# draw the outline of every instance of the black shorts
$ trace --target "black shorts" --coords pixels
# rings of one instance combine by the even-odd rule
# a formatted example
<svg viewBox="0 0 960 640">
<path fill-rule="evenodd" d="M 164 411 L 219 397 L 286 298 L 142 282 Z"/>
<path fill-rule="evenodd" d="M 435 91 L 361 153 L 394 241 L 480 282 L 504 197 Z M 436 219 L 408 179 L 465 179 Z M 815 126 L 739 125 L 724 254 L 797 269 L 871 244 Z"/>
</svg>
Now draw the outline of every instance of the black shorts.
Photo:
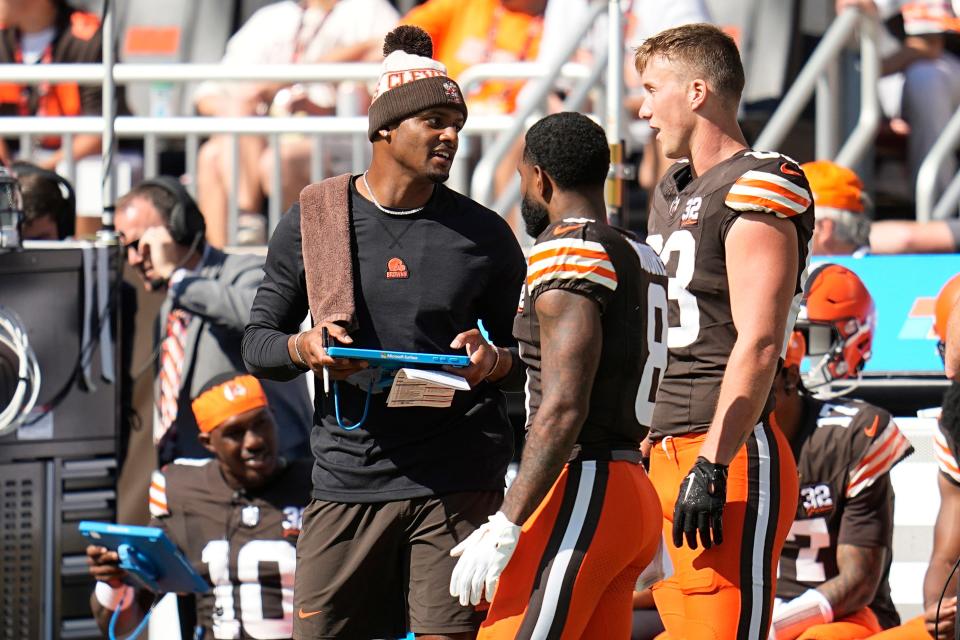
<svg viewBox="0 0 960 640">
<path fill-rule="evenodd" d="M 353 504 L 313 500 L 304 511 L 302 527 L 298 541 L 294 596 L 294 639 L 302 640 L 325 638 L 353 639 L 400 638 L 410 631 L 421 634 L 449 634 L 476 631 L 486 614 L 461 605 L 449 593 L 449 582 L 456 560 L 448 552 L 498 510 L 504 494 L 500 491 L 460 493 L 379 503 Z"/>
</svg>

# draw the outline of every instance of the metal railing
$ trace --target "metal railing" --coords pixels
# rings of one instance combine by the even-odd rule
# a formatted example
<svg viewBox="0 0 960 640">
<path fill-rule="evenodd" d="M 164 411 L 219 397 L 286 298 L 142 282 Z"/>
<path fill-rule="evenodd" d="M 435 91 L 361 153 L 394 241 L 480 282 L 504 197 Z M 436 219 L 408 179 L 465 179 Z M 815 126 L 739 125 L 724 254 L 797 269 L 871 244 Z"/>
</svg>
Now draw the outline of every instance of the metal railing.
<svg viewBox="0 0 960 640">
<path fill-rule="evenodd" d="M 938 200 L 936 196 L 938 175 L 942 164 L 960 147 L 960 108 L 958 108 L 930 150 L 918 169 L 916 187 L 916 219 L 921 222 L 946 219 L 957 215 L 957 208 L 960 203 L 960 171 L 956 174 Z"/>
<path fill-rule="evenodd" d="M 322 159 L 326 140 L 331 136 L 352 136 L 351 164 L 354 171 L 362 170 L 367 149 L 367 116 L 340 116 L 308 117 L 163 117 L 121 116 L 114 120 L 113 131 L 118 138 L 142 138 L 144 142 L 144 176 L 157 175 L 160 139 L 183 139 L 185 144 L 186 173 L 192 178 L 187 187 L 196 196 L 196 178 L 200 138 L 215 134 L 230 134 L 232 150 L 236 151 L 238 135 L 266 135 L 274 166 L 270 180 L 272 197 L 268 199 L 269 230 L 274 228 L 281 214 L 280 135 L 303 134 L 312 137 L 310 176 L 313 181 L 325 178 Z M 112 77 L 117 84 L 164 82 L 179 83 L 207 80 L 221 81 L 322 82 L 369 82 L 378 79 L 380 64 L 364 63 L 260 65 L 245 67 L 209 64 L 123 64 L 113 66 Z M 74 135 L 105 133 L 106 124 L 100 115 L 51 118 L 0 117 L 0 136 L 19 136 L 21 154 L 30 155 L 34 135 L 61 135 L 67 179 L 76 180 L 75 159 L 71 156 Z M 46 82 L 75 82 L 82 85 L 108 84 L 106 66 L 97 64 L 56 64 L 37 66 L 11 64 L 0 66 L 0 81 L 34 85 Z M 487 80 L 541 78 L 552 70 L 547 64 L 529 63 L 490 63 L 475 65 L 462 74 L 461 85 L 465 95 Z M 468 148 L 471 138 L 503 132 L 512 126 L 515 117 L 508 115 L 472 115 L 461 133 L 464 147 Z M 448 185 L 466 194 L 470 186 L 468 156 L 465 148 L 457 154 Z M 553 77 L 575 80 L 590 79 L 592 70 L 582 64 L 564 63 Z M 228 233 L 230 242 L 235 240 L 238 212 L 236 188 L 228 190 Z M 239 174 L 238 156 L 233 152 L 233 160 L 229 165 L 229 183 L 235 185 Z"/>
<path fill-rule="evenodd" d="M 880 76 L 880 56 L 878 46 L 878 19 L 853 7 L 844 11 L 831 25 L 754 144 L 755 148 L 763 150 L 774 150 L 782 144 L 816 90 L 817 95 L 816 154 L 817 158 L 833 158 L 839 165 L 854 166 L 872 145 L 881 117 L 877 83 Z M 861 58 L 860 81 L 860 114 L 856 125 L 842 146 L 838 145 L 839 117 L 836 64 L 846 45 L 858 28 Z"/>
</svg>

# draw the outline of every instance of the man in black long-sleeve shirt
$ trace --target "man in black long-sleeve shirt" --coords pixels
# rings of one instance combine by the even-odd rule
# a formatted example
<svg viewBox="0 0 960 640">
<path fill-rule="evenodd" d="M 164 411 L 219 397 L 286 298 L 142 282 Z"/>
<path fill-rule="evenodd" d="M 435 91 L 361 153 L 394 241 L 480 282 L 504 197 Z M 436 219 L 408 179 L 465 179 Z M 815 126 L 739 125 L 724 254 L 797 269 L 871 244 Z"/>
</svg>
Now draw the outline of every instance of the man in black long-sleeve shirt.
<svg viewBox="0 0 960 640">
<path fill-rule="evenodd" d="M 448 552 L 498 509 L 503 495 L 503 477 L 512 453 L 512 433 L 499 383 L 517 378 L 520 368 L 512 336 L 512 322 L 525 271 L 523 256 L 509 227 L 497 214 L 444 187 L 467 111 L 458 88 L 419 45 L 427 35 L 412 27 L 402 27 L 387 37 L 385 68 L 382 85 L 370 114 L 370 136 L 375 151 L 368 172 L 349 181 L 350 234 L 356 327 L 348 333 L 343 324 L 325 323 L 330 335 L 341 343 L 363 348 L 442 353 L 468 352 L 472 364 L 462 371 L 472 389 L 457 392 L 449 408 L 388 408 L 385 393 L 369 395 L 367 386 L 338 382 L 335 394 L 316 396 L 312 446 L 315 457 L 313 501 L 304 514 L 294 595 L 295 638 L 397 637 L 408 630 L 441 638 L 471 638 L 480 621 L 475 611 L 450 600 L 447 589 L 454 562 Z M 319 323 L 309 332 L 297 333 L 309 299 L 301 236 L 301 209 L 295 204 L 280 222 L 271 241 L 264 274 L 243 343 L 244 360 L 254 374 L 282 380 L 327 367 L 333 380 L 344 380 L 364 366 L 355 361 L 335 360 L 325 354 Z M 494 344 L 485 343 L 476 327 L 481 320 Z"/>
</svg>

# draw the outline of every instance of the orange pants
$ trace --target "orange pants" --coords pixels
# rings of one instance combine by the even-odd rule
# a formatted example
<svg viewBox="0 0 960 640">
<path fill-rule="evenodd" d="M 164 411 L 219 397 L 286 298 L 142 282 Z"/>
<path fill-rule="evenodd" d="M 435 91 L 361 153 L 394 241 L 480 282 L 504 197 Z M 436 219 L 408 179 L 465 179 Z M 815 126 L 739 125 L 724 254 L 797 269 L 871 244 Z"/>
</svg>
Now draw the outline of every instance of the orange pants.
<svg viewBox="0 0 960 640">
<path fill-rule="evenodd" d="M 656 494 L 641 465 L 632 462 L 578 461 L 566 465 L 545 499 L 524 525 L 515 552 L 502 574 L 486 619 L 478 634 L 478 640 L 499 640 L 545 637 L 558 639 L 575 638 L 629 638 L 632 621 L 632 592 L 638 576 L 655 554 L 661 535 L 659 507 Z"/>
<path fill-rule="evenodd" d="M 864 608 L 840 619 L 829 623 L 817 625 L 807 628 L 796 640 L 858 640 L 871 637 L 883 631 L 876 616 L 868 606 Z"/>
<path fill-rule="evenodd" d="M 897 627 L 886 630 L 873 636 L 870 636 L 871 640 L 932 640 L 932 635 L 927 631 L 923 616 L 921 615 L 906 622 Z"/>
<path fill-rule="evenodd" d="M 723 543 L 710 549 L 675 548 L 672 543 L 673 512 L 680 485 L 698 457 L 705 434 L 668 437 L 656 443 L 651 451 L 650 474 L 659 497 L 664 517 L 663 530 L 674 571 L 673 576 L 655 585 L 653 595 L 668 637 L 677 640 L 756 640 L 768 636 L 780 552 L 795 515 L 799 490 L 796 465 L 788 443 L 778 428 L 759 423 L 728 467 L 727 500 L 723 515 Z"/>
</svg>

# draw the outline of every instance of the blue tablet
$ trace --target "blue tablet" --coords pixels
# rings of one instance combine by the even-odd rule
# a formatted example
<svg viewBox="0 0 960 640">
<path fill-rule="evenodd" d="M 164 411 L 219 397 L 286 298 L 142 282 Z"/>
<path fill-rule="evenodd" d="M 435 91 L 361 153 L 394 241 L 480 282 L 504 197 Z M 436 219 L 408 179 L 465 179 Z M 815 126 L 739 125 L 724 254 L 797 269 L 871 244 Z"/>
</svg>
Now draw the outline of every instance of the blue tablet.
<svg viewBox="0 0 960 640">
<path fill-rule="evenodd" d="M 134 526 L 91 521 L 81 521 L 78 526 L 79 532 L 96 544 L 118 552 L 121 568 L 127 571 L 132 584 L 137 587 L 148 589 L 156 593 L 203 593 L 209 590 L 209 585 L 193 568 L 176 546 L 169 539 L 161 528 Z"/>
<path fill-rule="evenodd" d="M 466 367 L 470 365 L 469 356 L 405 352 L 384 350 L 361 349 L 355 348 L 331 346 L 326 349 L 328 355 L 335 358 L 347 358 L 365 360 L 374 365 L 389 368 L 398 368 L 406 366 L 441 366 Z"/>
</svg>

